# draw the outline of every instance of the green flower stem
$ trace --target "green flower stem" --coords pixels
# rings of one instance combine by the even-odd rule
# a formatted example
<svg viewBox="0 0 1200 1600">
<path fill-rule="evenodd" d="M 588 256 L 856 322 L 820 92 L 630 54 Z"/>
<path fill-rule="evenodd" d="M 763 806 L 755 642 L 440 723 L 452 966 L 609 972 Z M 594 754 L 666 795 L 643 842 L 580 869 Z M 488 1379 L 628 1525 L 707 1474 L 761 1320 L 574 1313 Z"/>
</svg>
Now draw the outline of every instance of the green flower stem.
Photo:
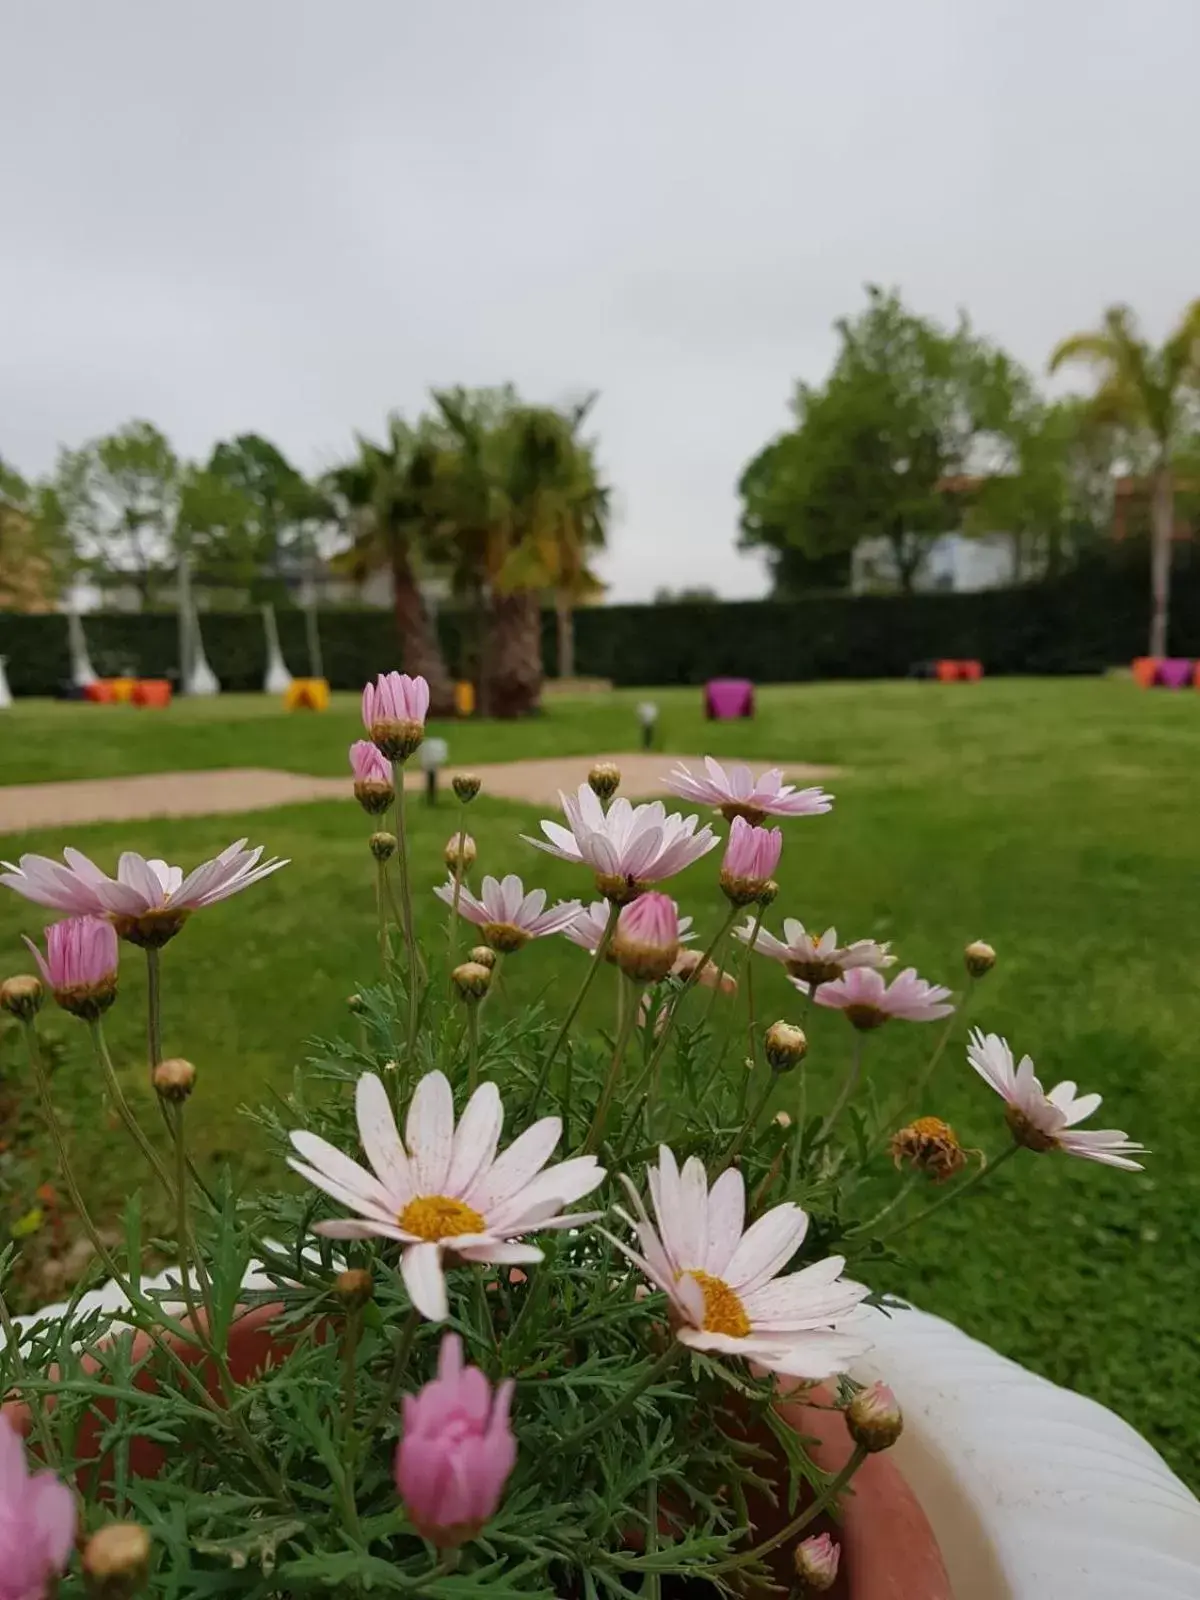
<svg viewBox="0 0 1200 1600">
<path fill-rule="evenodd" d="M 848 1485 L 869 1453 L 862 1445 L 856 1445 L 847 1462 L 810 1505 L 793 1519 L 779 1532 L 746 1552 L 711 1565 L 706 1569 L 710 1573 L 724 1573 L 752 1564 L 792 1540 L 828 1508 Z"/>
<path fill-rule="evenodd" d="M 667 1348 L 613 1404 L 578 1430 L 550 1447 L 550 1454 L 571 1453 L 594 1434 L 608 1427 L 631 1408 L 639 1397 L 665 1374 L 684 1352 L 685 1347 L 673 1339 Z"/>
<path fill-rule="evenodd" d="M 738 914 L 740 908 L 733 906 L 720 926 L 716 934 L 694 969 L 689 975 L 669 1012 L 663 1030 L 649 1064 L 651 1083 L 650 1093 L 652 1098 L 657 1094 L 662 1059 L 677 1017 L 688 994 L 710 962 L 717 947 L 731 927 Z M 720 974 L 718 970 L 717 977 L 718 990 Z"/>
<path fill-rule="evenodd" d="M 405 1373 L 421 1319 L 417 1311 L 411 1309 L 397 1343 L 391 1373 L 382 1395 L 364 1430 L 364 1437 L 373 1437 L 381 1423 L 394 1405 L 401 1381 Z"/>
<path fill-rule="evenodd" d="M 977 1186 L 1022 1147 L 1014 1142 L 1007 1146 L 992 1160 L 980 1166 L 968 1177 L 927 1206 L 902 1221 L 895 1227 L 878 1238 L 875 1243 L 881 1243 L 896 1238 L 913 1226 L 925 1220 L 951 1201 L 957 1199 Z"/>
<path fill-rule="evenodd" d="M 385 980 L 387 976 L 389 951 L 388 944 L 388 916 L 386 900 L 386 861 L 377 858 L 376 866 L 375 895 L 379 950 L 382 973 Z"/>
<path fill-rule="evenodd" d="M 347 1486 L 347 1511 L 352 1514 L 352 1525 L 357 1527 L 357 1510 L 353 1491 L 357 1442 L 354 1426 L 358 1348 L 362 1325 L 362 1307 L 356 1307 L 347 1314 L 342 1347 L 343 1373 L 341 1421 L 343 1462 Z"/>
<path fill-rule="evenodd" d="M 922 1179 L 922 1174 L 916 1171 L 902 1184 L 896 1194 L 868 1219 L 847 1229 L 842 1237 L 845 1241 L 870 1232 L 886 1217 L 899 1207 L 908 1197 Z"/>
<path fill-rule="evenodd" d="M 415 940 L 410 875 L 406 831 L 406 811 L 403 764 L 394 760 L 392 764 L 395 794 L 397 855 L 401 894 L 402 925 L 407 957 L 408 1025 L 406 1038 L 408 1058 L 410 1065 L 415 1046 L 417 1021 L 418 959 Z"/>
<path fill-rule="evenodd" d="M 526 1112 L 527 1117 L 532 1118 L 536 1113 L 539 1101 L 549 1079 L 550 1070 L 565 1040 L 595 977 L 604 962 L 613 937 L 621 909 L 615 902 L 610 904 L 608 920 L 599 944 L 587 967 L 583 982 L 551 1046 L 543 1060 Z"/>
<path fill-rule="evenodd" d="M 758 1123 L 774 1091 L 776 1084 L 776 1074 L 768 1072 L 766 1083 L 750 1114 L 744 1118 L 742 1125 L 728 1149 L 717 1171 L 717 1176 L 731 1165 L 740 1153 L 746 1140 Z M 747 1070 L 746 1079 L 748 1084 L 750 1074 Z"/>
<path fill-rule="evenodd" d="M 582 1149 L 583 1154 L 591 1153 L 597 1146 L 602 1136 L 628 1044 L 638 1012 L 638 999 L 635 986 L 631 983 L 609 1070 L 597 1108 Z M 627 981 L 623 975 L 618 979 L 623 987 Z"/>
<path fill-rule="evenodd" d="M 448 984 L 452 982 L 450 975 L 458 964 L 458 943 L 463 866 L 461 848 L 465 832 L 466 804 L 460 802 L 456 834 L 459 844 L 459 851 L 455 858 L 454 873 L 454 890 L 448 926 Z"/>
<path fill-rule="evenodd" d="M 820 1130 L 818 1137 L 820 1143 L 827 1142 L 857 1087 L 860 1079 L 865 1035 L 856 1029 L 853 1038 L 853 1045 L 850 1063 L 837 1097 Z"/>
<path fill-rule="evenodd" d="M 161 994 L 160 949 L 153 947 L 146 947 L 147 982 L 147 1031 L 150 1074 L 162 1059 L 161 1036 Z"/>
<path fill-rule="evenodd" d="M 468 1043 L 468 1095 L 473 1094 L 478 1085 L 479 1067 L 479 1039 L 480 1027 L 478 1002 L 473 998 L 468 998 L 466 1002 L 467 1010 L 466 1024 Z"/>
<path fill-rule="evenodd" d="M 0 1330 L 3 1334 L 17 1388 L 22 1390 L 28 1406 L 34 1430 L 38 1435 L 47 1464 L 57 1468 L 59 1456 L 49 1424 L 42 1391 L 23 1388 L 27 1378 L 27 1370 L 20 1346 L 21 1333 L 10 1314 L 4 1295 L 0 1292 Z"/>
<path fill-rule="evenodd" d="M 103 1032 L 100 1020 L 88 1024 L 97 1058 L 102 1068 L 109 1093 L 122 1122 L 133 1141 L 141 1151 L 164 1188 L 169 1199 L 176 1199 L 175 1186 L 165 1164 L 141 1127 L 121 1088 Z"/>
<path fill-rule="evenodd" d="M 747 999 L 748 1056 L 757 1063 L 757 1054 L 758 1046 L 753 981 L 753 953 L 765 913 L 765 906 L 759 902 L 750 938 L 747 942 L 743 968 Z"/>
<path fill-rule="evenodd" d="M 184 1107 L 182 1102 L 174 1107 L 172 1129 L 175 1157 L 175 1181 L 177 1216 L 177 1244 L 182 1291 L 189 1315 L 196 1326 L 200 1327 L 200 1317 L 191 1284 L 189 1270 L 193 1259 L 197 1277 L 211 1322 L 211 1287 L 203 1271 L 200 1253 L 196 1245 L 189 1222 L 188 1197 L 188 1172 L 187 1151 L 184 1130 Z"/>
</svg>

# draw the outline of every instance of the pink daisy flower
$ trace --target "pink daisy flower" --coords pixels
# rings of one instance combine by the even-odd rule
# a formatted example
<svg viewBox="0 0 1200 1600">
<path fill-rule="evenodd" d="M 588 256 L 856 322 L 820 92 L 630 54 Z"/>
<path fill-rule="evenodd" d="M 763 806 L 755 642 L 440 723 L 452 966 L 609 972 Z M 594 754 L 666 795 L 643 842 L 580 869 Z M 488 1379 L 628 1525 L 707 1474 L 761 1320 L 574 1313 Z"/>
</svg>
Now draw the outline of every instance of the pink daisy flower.
<svg viewBox="0 0 1200 1600">
<path fill-rule="evenodd" d="M 302 1129 L 289 1136 L 300 1159 L 288 1158 L 294 1170 L 358 1217 L 316 1223 L 315 1232 L 337 1239 L 385 1238 L 402 1244 L 401 1272 L 413 1306 L 426 1318 L 439 1322 L 449 1314 L 443 1260 L 448 1253 L 465 1262 L 520 1265 L 542 1260 L 542 1250 L 518 1241 L 525 1234 L 549 1228 L 570 1228 L 595 1220 L 596 1214 L 562 1214 L 562 1208 L 594 1190 L 606 1175 L 591 1154 L 545 1167 L 563 1129 L 557 1116 L 538 1120 L 497 1157 L 504 1110 L 496 1084 L 485 1081 L 471 1097 L 456 1128 L 451 1087 L 445 1075 L 436 1070 L 421 1078 L 411 1100 L 402 1143 L 383 1082 L 370 1072 L 359 1078 L 356 1091 L 357 1127 L 369 1170 L 320 1137 Z"/>
<path fill-rule="evenodd" d="M 948 1001 L 952 991 L 921 979 L 914 968 L 903 969 L 888 985 L 878 970 L 870 967 L 855 967 L 846 971 L 840 979 L 820 984 L 812 995 L 818 1005 L 842 1010 L 855 1028 L 865 1032 L 878 1027 L 891 1018 L 920 1022 L 934 1021 L 950 1015 L 956 1009 Z M 791 978 L 792 985 L 807 995 L 812 987 L 801 979 Z"/>
<path fill-rule="evenodd" d="M 92 917 L 77 917 L 54 923 L 45 929 L 46 957 L 28 937 L 25 942 L 35 958 L 43 980 L 62 1008 L 87 1020 L 95 1020 L 113 1003 L 117 989 L 119 944 L 115 929 L 107 919 Z"/>
<path fill-rule="evenodd" d="M 561 930 L 565 937 L 592 955 L 596 953 L 608 923 L 610 908 L 608 901 L 598 900 L 579 911 L 574 921 Z M 685 915 L 678 920 L 678 941 L 682 944 L 694 940 L 695 934 L 691 931 L 693 918 Z"/>
<path fill-rule="evenodd" d="M 506 953 L 520 949 L 528 940 L 563 931 L 575 921 L 580 911 L 580 901 L 561 902 L 549 910 L 545 910 L 547 892 L 539 888 L 526 893 L 521 879 L 510 873 L 501 881 L 490 875 L 484 877 L 478 898 L 463 883 L 458 886 L 459 912 L 464 918 L 482 929 L 484 941 L 493 949 Z M 433 891 L 447 905 L 454 906 L 455 884 L 452 878 Z"/>
<path fill-rule="evenodd" d="M 790 817 L 823 814 L 832 808 L 834 798 L 818 787 L 799 789 L 783 783 L 782 769 L 769 769 L 756 781 L 747 765 L 738 764 L 726 769 L 709 755 L 705 759 L 706 777 L 693 774 L 686 765 L 681 764 L 662 780 L 670 792 L 686 800 L 713 806 L 729 820 L 740 817 L 753 825 L 761 824 L 767 816 Z"/>
<path fill-rule="evenodd" d="M 559 792 L 568 827 L 544 819 L 540 825 L 546 839 L 523 838 L 534 846 L 567 861 L 592 867 L 598 889 L 609 901 L 626 904 L 654 884 L 675 875 L 721 843 L 709 826 L 698 828 L 698 816 L 668 815 L 661 801 L 635 806 L 621 796 L 613 801 L 607 811 L 587 783 L 583 783 L 573 798 Z"/>
<path fill-rule="evenodd" d="M 244 837 L 184 877 L 182 868 L 129 851 L 120 855 L 116 879 L 110 878 L 84 854 L 69 847 L 63 851 L 64 864 L 38 855 L 23 855 L 16 865 L 5 861 L 0 883 L 38 904 L 75 915 L 110 917 L 120 936 L 142 946 L 159 947 L 177 933 L 190 913 L 217 903 L 270 875 L 289 862 L 274 858 L 259 866 L 263 846 L 247 849 Z"/>
<path fill-rule="evenodd" d="M 744 927 L 735 930 L 735 936 L 744 943 L 752 945 L 753 950 L 783 964 L 790 975 L 810 985 L 830 982 L 842 976 L 845 971 L 858 967 L 886 968 L 894 965 L 896 958 L 890 952 L 890 944 L 860 939 L 844 947 L 838 945 L 836 928 L 829 928 L 819 935 L 808 932 L 798 919 L 786 918 L 783 925 L 784 937 L 782 941 L 760 927 L 756 937 L 754 933 L 755 920 L 751 916 Z"/>
<path fill-rule="evenodd" d="M 1143 1165 L 1129 1156 L 1146 1153 L 1144 1147 L 1130 1140 L 1123 1130 L 1080 1130 L 1075 1126 L 1099 1108 L 1103 1098 L 1097 1093 L 1078 1096 L 1075 1083 L 1067 1079 L 1046 1093 L 1037 1077 L 1030 1057 L 1026 1054 L 1015 1069 L 1012 1051 L 1004 1038 L 972 1029 L 967 1052 L 970 1065 L 1006 1102 L 1006 1119 L 1016 1142 L 1039 1153 L 1058 1147 L 1070 1154 L 1127 1170 L 1140 1171 Z"/>
<path fill-rule="evenodd" d="M 368 683 L 364 688 L 362 699 L 362 717 L 365 729 L 383 756 L 390 761 L 405 761 L 423 742 L 430 699 L 429 685 L 423 677 L 394 672 L 378 675 L 374 684 Z"/>
<path fill-rule="evenodd" d="M 69 1561 L 76 1534 L 77 1516 L 75 1499 L 70 1489 L 49 1471 L 30 1472 L 21 1438 L 6 1417 L 0 1416 L 0 1600 L 34 1600 L 53 1591 Z"/>
<path fill-rule="evenodd" d="M 739 816 L 734 818 L 724 856 L 719 879 L 722 890 L 734 906 L 748 905 L 760 899 L 771 880 L 780 858 L 782 846 L 782 831 L 777 828 L 770 829 L 754 826 Z"/>
<path fill-rule="evenodd" d="M 727 1168 L 709 1189 L 704 1166 L 698 1157 L 690 1157 L 680 1172 L 671 1149 L 661 1146 L 658 1166 L 647 1169 L 655 1220 L 651 1221 L 636 1187 L 622 1175 L 636 1215 L 617 1212 L 638 1237 L 640 1252 L 605 1234 L 671 1301 L 676 1339 L 693 1349 L 739 1356 L 781 1374 L 817 1381 L 844 1370 L 868 1346 L 838 1328 L 868 1294 L 867 1288 L 843 1279 L 844 1258 L 832 1256 L 786 1276 L 779 1275 L 805 1239 L 809 1217 L 790 1201 L 774 1207 L 745 1229 L 745 1186 L 739 1169 Z"/>
</svg>

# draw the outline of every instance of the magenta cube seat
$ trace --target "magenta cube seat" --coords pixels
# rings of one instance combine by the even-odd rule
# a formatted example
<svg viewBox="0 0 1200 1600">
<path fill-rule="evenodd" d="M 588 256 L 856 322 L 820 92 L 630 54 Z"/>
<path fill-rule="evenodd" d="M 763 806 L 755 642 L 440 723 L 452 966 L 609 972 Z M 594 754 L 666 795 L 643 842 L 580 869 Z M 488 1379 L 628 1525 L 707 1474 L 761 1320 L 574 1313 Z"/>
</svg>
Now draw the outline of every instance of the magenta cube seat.
<svg viewBox="0 0 1200 1600">
<path fill-rule="evenodd" d="M 1176 689 L 1191 685 L 1193 672 L 1193 663 L 1191 659 L 1173 658 L 1165 658 L 1159 663 L 1158 674 L 1160 684 L 1165 687 Z"/>
<path fill-rule="evenodd" d="M 704 701 L 705 715 L 709 720 L 732 720 L 754 717 L 754 686 L 749 680 L 733 679 L 717 679 L 708 681 L 705 687 Z"/>
</svg>

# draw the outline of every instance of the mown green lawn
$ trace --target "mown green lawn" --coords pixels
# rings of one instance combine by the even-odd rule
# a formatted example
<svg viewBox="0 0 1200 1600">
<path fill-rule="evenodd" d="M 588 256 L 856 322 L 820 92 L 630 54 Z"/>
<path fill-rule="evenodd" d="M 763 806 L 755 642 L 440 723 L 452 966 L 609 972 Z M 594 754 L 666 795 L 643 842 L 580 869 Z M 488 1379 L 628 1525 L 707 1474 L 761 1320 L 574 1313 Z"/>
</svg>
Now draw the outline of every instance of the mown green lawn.
<svg viewBox="0 0 1200 1600">
<path fill-rule="evenodd" d="M 1190 1380 L 1200 1292 L 1200 1164 L 1197 1157 L 1200 938 L 1193 907 L 1200 853 L 1194 801 L 1200 758 L 1200 696 L 1141 693 L 1124 681 L 1001 681 L 975 685 L 873 684 L 767 689 L 754 724 L 705 726 L 696 691 L 658 691 L 665 747 L 834 763 L 845 768 L 831 816 L 786 824 L 780 895 L 767 926 L 792 913 L 850 936 L 886 936 L 924 975 L 959 984 L 961 944 L 985 936 L 999 949 L 1000 967 L 979 991 L 972 1019 L 1005 1033 L 1051 1081 L 1067 1076 L 1106 1094 L 1102 1123 L 1124 1127 L 1152 1148 L 1146 1175 L 1132 1176 L 1054 1155 L 1018 1157 L 972 1198 L 912 1235 L 905 1270 L 889 1269 L 886 1283 L 1055 1379 L 1085 1390 L 1129 1416 L 1194 1484 L 1200 1482 L 1200 1398 Z M 202 1074 L 193 1119 L 209 1157 L 232 1156 L 244 1181 L 275 1174 L 237 1108 L 287 1083 L 310 1035 L 351 1026 L 344 999 L 376 966 L 366 822 L 351 801 L 222 818 L 79 829 L 71 839 L 41 834 L 0 838 L 0 855 L 78 844 L 109 866 L 126 846 L 189 864 L 245 832 L 294 864 L 241 898 L 197 916 L 164 954 L 166 1048 L 194 1058 Z M 357 723 L 349 700 L 325 717 L 286 717 L 251 700 L 229 700 L 167 713 L 25 704 L 0 720 L 0 778 L 7 781 L 249 763 L 337 773 Z M 470 760 L 633 747 L 635 694 L 556 705 L 545 718 L 515 728 L 468 724 L 448 730 L 455 759 Z M 132 1181 L 125 1143 L 109 1130 L 79 1026 L 58 1016 L 50 1024 L 70 1045 L 58 1082 L 94 1187 L 114 1206 Z M 515 870 L 557 894 L 587 893 L 579 874 L 520 843 L 538 813 L 482 799 L 470 814 L 484 869 Z M 956 1040 L 922 1109 L 949 1117 L 966 1143 L 994 1151 L 1005 1139 L 997 1101 L 966 1067 Z M 582 974 L 582 955 L 557 938 L 510 959 L 498 1009 L 547 990 L 558 1006 Z M 109 1031 L 131 1088 L 143 1084 L 143 975 L 131 951 Z M 419 916 L 430 939 L 438 938 L 442 912 L 430 894 L 454 812 L 413 810 Z M 877 1084 L 901 1083 L 920 1064 L 936 1030 L 895 1023 L 871 1038 L 867 1064 Z M 818 1100 L 842 1070 L 848 1039 L 841 1017 L 819 1014 L 811 1025 L 810 1085 Z M 710 857 L 676 883 L 680 902 L 710 928 L 721 907 Z M 16 936 L 41 926 L 41 913 L 8 894 L 0 896 L 0 945 L 13 969 L 26 964 Z M 796 1014 L 797 998 L 773 966 L 759 962 L 757 992 L 763 1020 Z M 608 1023 L 610 997 L 599 993 L 586 1022 Z"/>
</svg>

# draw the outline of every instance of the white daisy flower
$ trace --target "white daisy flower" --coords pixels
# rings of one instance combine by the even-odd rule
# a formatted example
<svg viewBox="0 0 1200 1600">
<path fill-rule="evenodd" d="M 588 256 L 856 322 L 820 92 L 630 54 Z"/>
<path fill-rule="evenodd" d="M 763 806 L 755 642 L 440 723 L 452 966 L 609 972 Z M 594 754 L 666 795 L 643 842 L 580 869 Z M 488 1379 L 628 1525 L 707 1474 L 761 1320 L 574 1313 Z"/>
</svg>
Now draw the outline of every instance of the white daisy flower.
<svg viewBox="0 0 1200 1600">
<path fill-rule="evenodd" d="M 652 1222 L 634 1185 L 622 1175 L 637 1216 L 618 1213 L 637 1234 L 642 1253 L 605 1234 L 671 1301 L 676 1337 L 690 1348 L 739 1356 L 781 1374 L 816 1381 L 842 1371 L 869 1347 L 864 1341 L 841 1332 L 837 1324 L 852 1314 L 869 1290 L 842 1277 L 844 1257 L 830 1257 L 781 1278 L 780 1273 L 801 1245 L 808 1227 L 807 1213 L 790 1201 L 771 1208 L 746 1230 L 744 1181 L 739 1170 L 728 1167 L 709 1189 L 704 1164 L 693 1155 L 680 1172 L 671 1149 L 661 1145 L 658 1166 L 647 1170 L 656 1222 Z"/>
<path fill-rule="evenodd" d="M 545 1167 L 562 1133 L 558 1117 L 539 1119 L 497 1157 L 504 1112 L 496 1084 L 487 1081 L 474 1091 L 455 1129 L 452 1090 L 446 1076 L 437 1070 L 421 1078 L 411 1100 L 402 1143 L 383 1082 L 372 1073 L 359 1077 L 356 1092 L 356 1120 L 369 1171 L 317 1135 L 300 1129 L 289 1136 L 301 1159 L 288 1158 L 294 1170 L 359 1217 L 316 1223 L 315 1232 L 337 1239 L 388 1238 L 402 1243 L 401 1272 L 413 1306 L 426 1318 L 438 1322 L 449 1314 L 442 1259 L 447 1252 L 467 1262 L 502 1264 L 540 1262 L 543 1252 L 534 1245 L 516 1242 L 523 1234 L 548 1228 L 570 1228 L 596 1219 L 599 1214 L 562 1214 L 562 1208 L 595 1189 L 606 1174 L 591 1154 Z"/>
<path fill-rule="evenodd" d="M 563 931 L 580 915 L 580 901 L 562 902 L 546 911 L 547 892 L 539 888 L 526 893 L 521 878 L 509 873 L 502 881 L 485 875 L 478 898 L 461 882 L 457 888 L 459 913 L 468 921 L 480 927 L 484 941 L 497 952 L 510 953 L 519 949 L 531 939 Z M 446 884 L 435 887 L 434 892 L 449 907 L 455 904 L 456 887 L 452 876 Z"/>
<path fill-rule="evenodd" d="M 895 965 L 896 958 L 890 952 L 890 944 L 866 939 L 855 941 L 845 947 L 839 946 L 836 928 L 832 927 L 819 934 L 808 931 L 799 919 L 787 918 L 783 922 L 784 939 L 780 940 L 760 926 L 756 938 L 754 932 L 755 919 L 751 916 L 744 927 L 735 930 L 735 936 L 754 950 L 783 964 L 790 976 L 815 985 L 835 980 L 852 968 L 863 967 L 882 969 Z"/>
<path fill-rule="evenodd" d="M 561 859 L 593 868 L 597 888 L 608 900 L 625 905 L 651 886 L 680 872 L 721 843 L 708 825 L 698 829 L 699 817 L 667 813 L 661 801 L 633 806 L 624 798 L 616 798 L 606 811 L 588 784 L 583 783 L 574 797 L 559 792 L 568 827 L 548 820 L 542 821 L 543 841 L 523 836 L 527 842 Z"/>
<path fill-rule="evenodd" d="M 1046 1093 L 1037 1077 L 1030 1057 L 1026 1054 L 1015 1069 L 1012 1050 L 1004 1038 L 972 1029 L 967 1052 L 970 1065 L 1006 1101 L 1006 1120 L 1016 1142 L 1039 1153 L 1056 1147 L 1080 1157 L 1127 1170 L 1140 1171 L 1143 1164 L 1128 1157 L 1146 1152 L 1144 1147 L 1130 1140 L 1124 1130 L 1078 1130 L 1076 1125 L 1091 1115 L 1103 1102 L 1100 1094 L 1077 1095 L 1075 1083 L 1067 1079 Z"/>
</svg>

